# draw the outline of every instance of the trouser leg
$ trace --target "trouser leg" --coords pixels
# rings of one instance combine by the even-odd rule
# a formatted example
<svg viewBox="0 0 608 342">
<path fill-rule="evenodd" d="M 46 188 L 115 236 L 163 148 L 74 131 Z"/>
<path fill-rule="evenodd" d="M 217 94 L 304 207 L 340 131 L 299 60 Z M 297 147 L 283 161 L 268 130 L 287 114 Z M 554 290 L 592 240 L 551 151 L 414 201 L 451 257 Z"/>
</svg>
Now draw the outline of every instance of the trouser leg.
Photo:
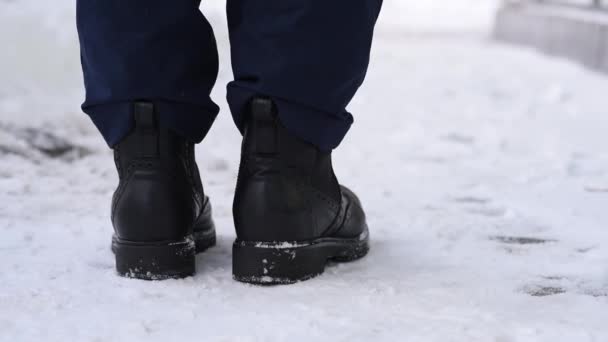
<svg viewBox="0 0 608 342">
<path fill-rule="evenodd" d="M 318 146 L 321 150 L 330 150 L 339 145 L 354 120 L 346 107 L 363 81 L 367 70 L 374 26 L 383 0 L 228 0 L 228 18 L 232 51 L 232 62 L 235 80 L 228 85 L 228 101 L 237 126 L 242 130 L 247 105 L 253 96 L 264 96 L 272 98 L 278 108 L 280 120 L 295 135 Z"/>
<path fill-rule="evenodd" d="M 172 129 L 192 142 L 199 142 L 207 133 L 218 111 L 218 106 L 208 97 L 216 80 L 218 67 L 218 57 L 215 39 L 211 27 L 199 10 L 200 0 L 77 0 L 77 24 L 81 47 L 81 56 L 86 92 L 86 98 L 82 108 L 92 119 L 110 146 L 119 142 L 133 127 L 132 109 L 134 101 L 141 100 L 151 101 L 155 104 L 161 124 Z"/>
</svg>

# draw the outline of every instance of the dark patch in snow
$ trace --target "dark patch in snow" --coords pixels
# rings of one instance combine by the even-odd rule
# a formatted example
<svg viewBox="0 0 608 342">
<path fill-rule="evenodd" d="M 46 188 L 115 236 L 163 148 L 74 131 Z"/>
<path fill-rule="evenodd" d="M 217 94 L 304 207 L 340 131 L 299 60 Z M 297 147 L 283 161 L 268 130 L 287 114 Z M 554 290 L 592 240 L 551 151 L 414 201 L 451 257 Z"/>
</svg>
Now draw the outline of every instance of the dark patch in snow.
<svg viewBox="0 0 608 342">
<path fill-rule="evenodd" d="M 585 190 L 586 192 L 595 193 L 608 193 L 608 187 L 602 188 L 604 187 L 586 187 Z"/>
<path fill-rule="evenodd" d="M 566 276 L 556 275 L 549 276 L 541 276 L 540 284 L 534 284 L 523 287 L 523 291 L 531 295 L 540 297 L 553 295 L 567 292 L 587 296 L 599 298 L 600 297 L 608 297 L 608 288 L 605 286 L 598 287 L 596 283 L 591 283 L 587 280 L 578 278 L 571 278 Z"/>
<path fill-rule="evenodd" d="M 501 217 L 505 215 L 506 214 L 506 210 L 505 208 L 497 207 L 482 207 L 480 208 L 472 208 L 467 210 L 468 213 L 489 217 Z"/>
<path fill-rule="evenodd" d="M 505 236 L 491 236 L 489 240 L 494 240 L 502 243 L 509 244 L 525 245 L 538 244 L 544 244 L 556 242 L 558 241 L 554 239 L 548 239 L 529 237 Z"/>
<path fill-rule="evenodd" d="M 90 151 L 82 147 L 73 144 L 67 140 L 48 132 L 33 128 L 25 128 L 16 131 L 16 136 L 28 143 L 28 145 L 51 158 L 67 158 L 71 160 L 78 159 L 90 154 Z"/>
<path fill-rule="evenodd" d="M 526 293 L 532 296 L 537 297 L 542 297 L 555 295 L 562 294 L 567 292 L 566 290 L 560 287 L 548 286 L 539 286 L 537 287 L 529 288 L 525 290 Z"/>
<path fill-rule="evenodd" d="M 528 253 L 528 251 L 517 246 L 507 245 L 506 244 L 503 248 L 504 251 L 510 254 L 517 255 L 524 255 Z"/>
<path fill-rule="evenodd" d="M 592 250 L 596 248 L 595 246 L 591 246 L 591 247 L 580 248 L 576 249 L 576 252 L 583 254 L 587 253 Z"/>
<path fill-rule="evenodd" d="M 17 148 L 12 148 L 8 146 L 5 146 L 0 144 L 0 155 L 14 155 L 22 157 L 27 157 L 27 153 Z"/>
<path fill-rule="evenodd" d="M 469 145 L 474 144 L 475 140 L 475 138 L 471 136 L 464 135 L 456 133 L 450 133 L 446 135 L 441 137 L 441 140 L 449 142 L 454 143 L 465 145 Z"/>
<path fill-rule="evenodd" d="M 492 200 L 488 198 L 477 197 L 473 196 L 465 196 L 461 197 L 457 197 L 452 199 L 452 201 L 457 203 L 474 204 L 486 204 L 488 203 Z"/>
<path fill-rule="evenodd" d="M 9 125 L 0 124 L 0 130 L 14 137 L 15 139 L 25 143 L 31 149 L 38 152 L 47 157 L 54 159 L 61 159 L 67 161 L 71 161 L 82 158 L 93 153 L 84 147 L 78 146 L 63 138 L 51 133 L 38 128 L 22 128 Z M 5 145 L 0 145 L 0 154 L 13 154 L 28 158 L 33 158 L 27 152 L 15 146 Z"/>
<path fill-rule="evenodd" d="M 598 298 L 601 297 L 608 297 L 608 290 L 604 289 L 605 290 L 592 289 L 590 290 L 586 290 L 582 293 L 585 295 L 586 295 Z"/>
</svg>

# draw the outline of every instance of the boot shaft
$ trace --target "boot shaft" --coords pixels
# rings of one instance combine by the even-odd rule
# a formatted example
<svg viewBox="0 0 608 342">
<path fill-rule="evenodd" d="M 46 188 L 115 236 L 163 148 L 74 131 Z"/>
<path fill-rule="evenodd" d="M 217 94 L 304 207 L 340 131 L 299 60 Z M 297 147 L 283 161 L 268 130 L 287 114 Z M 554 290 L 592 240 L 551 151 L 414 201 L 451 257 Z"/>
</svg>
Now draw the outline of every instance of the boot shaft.
<svg viewBox="0 0 608 342">
<path fill-rule="evenodd" d="M 199 173 L 194 157 L 194 145 L 181 138 L 173 132 L 160 126 L 153 104 L 140 102 L 134 104 L 133 116 L 135 123 L 133 131 L 114 148 L 115 160 L 120 181 L 113 198 L 112 217 L 116 235 L 122 239 L 140 241 L 155 241 L 179 239 L 189 234 L 193 223 L 203 204 L 204 196 Z"/>
<path fill-rule="evenodd" d="M 295 137 L 281 124 L 272 101 L 260 98 L 252 100 L 244 135 L 241 162 L 233 211 L 238 238 L 250 241 L 299 241 L 312 239 L 321 236 L 333 222 L 340 210 L 340 188 L 333 172 L 330 153 L 324 153 L 314 146 Z"/>
<path fill-rule="evenodd" d="M 115 162 L 120 179 L 124 179 L 128 174 L 129 169 L 138 168 L 153 168 L 162 169 L 169 173 L 177 173 L 185 171 L 191 181 L 198 191 L 202 192 L 202 185 L 198 168 L 195 159 L 194 144 L 185 140 L 170 130 L 159 126 L 158 118 L 153 104 L 146 102 L 136 102 L 133 111 L 134 127 L 132 132 L 114 147 L 114 154 Z"/>
<path fill-rule="evenodd" d="M 250 108 L 250 114 L 245 130 L 242 147 L 242 160 L 249 161 L 247 164 L 249 173 L 269 171 L 280 172 L 286 177 L 295 177 L 300 178 L 300 182 L 304 182 L 337 202 L 340 202 L 340 189 L 333 170 L 331 152 L 323 152 L 313 145 L 294 136 L 283 126 L 279 119 L 274 105 L 271 100 L 256 97 L 252 102 Z"/>
</svg>

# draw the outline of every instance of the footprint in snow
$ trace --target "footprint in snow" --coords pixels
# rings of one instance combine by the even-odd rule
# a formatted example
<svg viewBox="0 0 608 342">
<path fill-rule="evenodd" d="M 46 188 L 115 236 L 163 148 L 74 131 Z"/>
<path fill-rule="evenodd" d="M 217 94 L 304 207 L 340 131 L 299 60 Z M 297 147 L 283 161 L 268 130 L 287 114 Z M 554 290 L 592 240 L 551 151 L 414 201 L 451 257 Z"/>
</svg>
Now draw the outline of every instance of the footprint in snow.
<svg viewBox="0 0 608 342">
<path fill-rule="evenodd" d="M 475 143 L 475 138 L 471 136 L 461 134 L 457 133 L 448 133 L 448 134 L 441 137 L 440 139 L 447 142 L 463 145 L 471 145 Z"/>
<path fill-rule="evenodd" d="M 560 287 L 546 286 L 532 286 L 530 287 L 524 288 L 524 292 L 531 296 L 536 297 L 543 297 L 556 295 L 566 293 L 566 289 Z"/>
<path fill-rule="evenodd" d="M 603 287 L 599 287 L 591 282 L 581 279 L 572 278 L 560 275 L 551 275 L 549 276 L 542 276 L 539 283 L 526 285 L 520 290 L 529 295 L 535 297 L 544 297 L 562 294 L 565 293 L 571 293 L 599 298 L 600 297 L 608 297 L 608 284 Z"/>
<path fill-rule="evenodd" d="M 491 236 L 489 240 L 497 241 L 504 244 L 519 245 L 538 245 L 552 243 L 556 242 L 559 240 L 544 238 L 531 237 L 515 236 L 509 236 L 500 235 L 496 236 Z"/>
<path fill-rule="evenodd" d="M 492 199 L 482 197 L 472 196 L 464 196 L 460 197 L 456 197 L 452 198 L 452 201 L 457 203 L 468 204 L 486 204 L 492 201 L 490 200 Z"/>
</svg>

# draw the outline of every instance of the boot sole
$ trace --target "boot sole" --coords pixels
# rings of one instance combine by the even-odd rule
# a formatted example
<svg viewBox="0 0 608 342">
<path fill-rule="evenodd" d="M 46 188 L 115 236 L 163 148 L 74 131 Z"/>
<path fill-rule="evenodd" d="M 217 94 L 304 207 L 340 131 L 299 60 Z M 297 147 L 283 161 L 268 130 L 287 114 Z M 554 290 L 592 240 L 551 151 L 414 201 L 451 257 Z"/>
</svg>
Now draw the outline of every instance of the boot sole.
<svg viewBox="0 0 608 342">
<path fill-rule="evenodd" d="M 327 264 L 331 262 L 347 262 L 356 260 L 365 256 L 369 250 L 369 233 L 367 229 L 359 237 L 351 239 L 331 238 L 321 238 L 307 242 L 276 242 L 272 243 L 264 242 L 236 241 L 233 245 L 233 276 L 235 280 L 242 282 L 261 285 L 272 285 L 291 284 L 310 279 L 323 273 Z"/>
<path fill-rule="evenodd" d="M 179 241 L 169 241 L 149 243 L 126 241 L 113 236 L 112 241 L 112 250 L 115 255 L 117 273 L 122 276 L 135 279 L 150 280 L 178 279 L 193 276 L 195 272 L 195 256 L 216 244 L 215 230 L 210 231 L 197 232 Z"/>
</svg>

